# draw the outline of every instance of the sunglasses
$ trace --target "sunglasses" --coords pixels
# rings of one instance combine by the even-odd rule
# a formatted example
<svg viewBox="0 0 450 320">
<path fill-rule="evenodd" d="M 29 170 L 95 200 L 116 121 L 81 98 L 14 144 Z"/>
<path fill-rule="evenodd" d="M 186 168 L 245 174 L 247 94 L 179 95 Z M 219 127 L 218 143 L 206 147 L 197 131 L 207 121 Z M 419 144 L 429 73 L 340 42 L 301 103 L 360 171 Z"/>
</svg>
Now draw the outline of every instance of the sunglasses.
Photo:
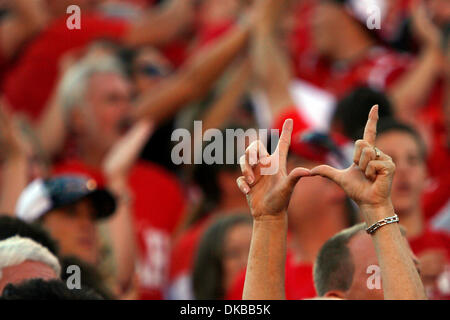
<svg viewBox="0 0 450 320">
<path fill-rule="evenodd" d="M 135 70 L 136 72 L 144 75 L 150 77 L 163 77 L 168 76 L 171 72 L 169 69 L 164 67 L 153 64 L 144 64 L 146 65 L 137 66 Z"/>
</svg>

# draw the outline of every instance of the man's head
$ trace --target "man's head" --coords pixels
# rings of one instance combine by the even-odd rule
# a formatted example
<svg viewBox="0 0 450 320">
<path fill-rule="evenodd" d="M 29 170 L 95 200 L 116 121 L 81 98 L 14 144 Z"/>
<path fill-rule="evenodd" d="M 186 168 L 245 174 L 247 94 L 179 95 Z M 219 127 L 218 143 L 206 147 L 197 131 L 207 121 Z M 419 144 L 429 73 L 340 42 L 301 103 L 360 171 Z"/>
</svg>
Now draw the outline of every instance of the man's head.
<svg viewBox="0 0 450 320">
<path fill-rule="evenodd" d="M 115 211 L 115 201 L 112 195 L 105 189 L 97 189 L 94 181 L 77 176 L 62 176 L 46 180 L 37 180 L 31 183 L 22 193 L 18 201 L 16 213 L 19 218 L 27 222 L 39 222 L 59 244 L 61 255 L 74 255 L 87 262 L 93 264 L 97 263 L 98 253 L 98 247 L 96 223 L 97 219 L 109 217 Z"/>
<path fill-rule="evenodd" d="M 38 278 L 47 280 L 59 278 L 61 268 L 57 258 L 46 248 L 30 239 L 16 236 L 0 241 L 0 294 L 8 283 L 17 284 L 29 279 Z"/>
<path fill-rule="evenodd" d="M 317 293 L 321 297 L 332 297 L 355 300 L 380 300 L 384 298 L 384 293 L 381 284 L 381 275 L 374 245 L 370 235 L 365 232 L 365 224 L 361 223 L 340 232 L 327 241 L 322 247 L 319 253 L 314 266 L 314 281 Z M 418 261 L 410 250 L 412 260 L 413 260 L 417 267 Z M 406 238 L 403 239 L 409 248 Z"/>
<path fill-rule="evenodd" d="M 313 39 L 316 49 L 320 54 L 333 59 L 337 51 L 341 49 L 343 43 L 353 43 L 361 41 L 361 39 L 370 39 L 371 37 L 368 29 L 366 29 L 366 19 L 368 19 L 367 11 L 372 5 L 372 3 L 380 3 L 380 8 L 383 1 L 379 0 L 320 0 L 314 13 L 312 24 L 312 31 Z M 347 41 L 351 38 L 351 42 Z"/>
<path fill-rule="evenodd" d="M 54 279 L 49 280 L 41 279 L 31 279 L 19 284 L 9 284 L 4 290 L 2 296 L 0 296 L 0 300 L 102 300 L 101 296 L 91 289 L 82 288 L 76 290 L 72 290 L 68 288 L 66 283 L 60 280 Z"/>
<path fill-rule="evenodd" d="M 393 181 L 391 197 L 395 209 L 398 215 L 406 215 L 420 208 L 420 200 L 425 184 L 427 174 L 425 161 L 426 155 L 426 148 L 419 134 L 412 128 L 393 119 L 383 119 L 378 123 L 376 146 L 385 153 L 391 156 L 396 166 L 396 172 Z"/>
<path fill-rule="evenodd" d="M 123 72 L 119 61 L 112 57 L 99 57 L 85 60 L 77 64 L 66 73 L 60 85 L 60 96 L 67 121 L 79 143 L 86 148 L 94 147 L 102 154 L 106 153 L 109 149 L 120 137 L 126 127 L 127 116 L 130 110 L 131 87 Z"/>
<path fill-rule="evenodd" d="M 353 90 L 338 102 L 332 120 L 332 129 L 345 135 L 346 137 L 355 141 L 360 138 L 361 130 L 365 127 L 370 109 L 375 105 L 379 105 L 379 119 L 386 117 L 391 117 L 393 113 L 391 104 L 386 94 L 367 86 L 361 86 Z"/>
<path fill-rule="evenodd" d="M 0 241 L 5 240 L 11 237 L 15 236 L 19 236 L 25 238 L 29 238 L 34 241 L 38 243 L 46 248 L 53 254 L 58 257 L 59 253 L 59 249 L 58 245 L 54 239 L 40 226 L 36 224 L 27 223 L 17 218 L 8 216 L 0 216 Z"/>
</svg>

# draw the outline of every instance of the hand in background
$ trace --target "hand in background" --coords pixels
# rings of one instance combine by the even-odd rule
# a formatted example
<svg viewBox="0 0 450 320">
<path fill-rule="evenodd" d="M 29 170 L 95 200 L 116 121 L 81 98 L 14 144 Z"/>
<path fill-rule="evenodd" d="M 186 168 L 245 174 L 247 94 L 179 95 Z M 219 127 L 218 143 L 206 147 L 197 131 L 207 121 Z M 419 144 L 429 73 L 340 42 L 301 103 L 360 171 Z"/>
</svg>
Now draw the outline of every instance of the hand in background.
<svg viewBox="0 0 450 320">
<path fill-rule="evenodd" d="M 111 149 L 105 158 L 103 166 L 103 170 L 109 182 L 126 179 L 132 166 L 136 161 L 144 145 L 147 141 L 153 129 L 153 124 L 149 121 L 143 120 L 136 123 Z"/>
</svg>

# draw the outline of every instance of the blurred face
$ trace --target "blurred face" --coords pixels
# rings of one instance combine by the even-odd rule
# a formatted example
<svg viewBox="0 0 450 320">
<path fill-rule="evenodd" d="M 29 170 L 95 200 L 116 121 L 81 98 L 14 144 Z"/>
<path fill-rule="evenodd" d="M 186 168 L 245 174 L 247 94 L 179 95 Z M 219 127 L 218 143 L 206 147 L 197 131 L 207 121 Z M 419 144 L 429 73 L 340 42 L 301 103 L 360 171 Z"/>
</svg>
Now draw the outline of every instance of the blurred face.
<svg viewBox="0 0 450 320">
<path fill-rule="evenodd" d="M 338 5 L 326 2 L 327 1 L 319 1 L 312 20 L 312 33 L 313 39 L 316 49 L 320 54 L 328 56 L 332 54 L 336 43 L 339 39 L 342 30 L 339 27 L 342 21 L 347 18 Z"/>
<path fill-rule="evenodd" d="M 98 244 L 96 224 L 94 219 L 95 213 L 93 207 L 88 199 L 84 199 L 72 205 L 59 209 L 53 210 L 45 215 L 43 221 L 43 226 L 49 231 L 51 235 L 59 244 L 62 255 L 73 255 L 89 263 L 94 264 L 97 262 L 98 254 Z"/>
<path fill-rule="evenodd" d="M 331 180 L 316 176 L 318 177 L 310 177 L 303 179 L 295 186 L 289 205 L 288 210 L 290 225 L 293 226 L 300 224 L 304 221 L 311 218 L 318 219 L 333 212 L 341 212 L 345 203 L 346 195 L 342 188 L 341 188 Z M 304 167 L 310 169 L 321 164 L 314 162 L 306 162 L 297 160 L 297 158 L 290 156 L 288 162 L 288 173 L 296 167 Z"/>
<path fill-rule="evenodd" d="M 112 73 L 104 73 L 93 75 L 89 82 L 88 92 L 86 93 L 85 104 L 83 108 L 82 123 L 82 127 L 78 130 L 84 135 L 100 149 L 104 151 L 108 150 L 121 136 L 124 131 L 124 122 L 131 108 L 130 101 L 130 87 L 128 82 L 122 76 Z"/>
<path fill-rule="evenodd" d="M 425 163 L 421 157 L 419 147 L 414 139 L 410 134 L 399 131 L 392 131 L 383 134 L 378 137 L 376 143 L 377 147 L 392 158 L 396 166 L 396 171 L 394 176 L 391 194 L 392 201 L 395 209 L 399 215 L 406 214 L 420 207 L 420 200 L 426 177 L 426 170 Z"/>
<path fill-rule="evenodd" d="M 172 72 L 172 67 L 170 62 L 162 55 L 155 49 L 151 48 L 143 48 L 138 54 L 136 58 L 133 63 L 133 68 L 134 80 L 136 87 L 137 93 L 141 94 L 152 89 L 157 85 L 166 77 Z"/>
<path fill-rule="evenodd" d="M 242 271 L 242 269 L 246 267 L 250 246 L 252 232 L 252 228 L 251 224 L 241 223 L 229 229 L 225 237 L 223 259 L 224 281 L 224 287 L 226 292 L 229 289 L 238 272 Z"/>
<path fill-rule="evenodd" d="M 37 278 L 45 280 L 57 279 L 59 277 L 51 267 L 41 262 L 28 260 L 16 265 L 7 267 L 2 269 L 2 275 L 0 279 L 0 296 L 2 293 L 4 288 L 9 284 L 19 284 L 27 280 L 33 279 Z"/>
<path fill-rule="evenodd" d="M 384 300 L 384 292 L 381 285 L 379 288 L 370 288 L 367 284 L 370 276 L 373 280 L 375 273 L 367 269 L 371 266 L 378 266 L 378 260 L 376 254 L 375 247 L 371 238 L 366 232 L 361 232 L 353 237 L 348 244 L 352 256 L 355 269 L 354 272 L 352 284 L 348 291 L 339 297 L 352 300 Z M 406 239 L 402 238 L 409 249 L 410 256 L 417 268 L 418 266 L 418 261 L 412 252 Z M 374 281 L 369 281 L 371 284 Z M 380 273 L 377 274 L 381 277 Z"/>
</svg>

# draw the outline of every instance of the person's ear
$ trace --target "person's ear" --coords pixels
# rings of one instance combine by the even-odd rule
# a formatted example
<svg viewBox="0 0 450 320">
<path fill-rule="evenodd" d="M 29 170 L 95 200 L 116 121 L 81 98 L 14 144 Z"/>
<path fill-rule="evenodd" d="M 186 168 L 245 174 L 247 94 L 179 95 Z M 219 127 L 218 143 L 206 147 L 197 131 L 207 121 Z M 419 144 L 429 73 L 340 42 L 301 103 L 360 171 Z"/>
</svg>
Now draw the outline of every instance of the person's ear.
<svg viewBox="0 0 450 320">
<path fill-rule="evenodd" d="M 327 298 L 344 299 L 346 299 L 346 295 L 343 291 L 337 290 L 332 290 L 325 293 L 324 297 Z"/>
</svg>

